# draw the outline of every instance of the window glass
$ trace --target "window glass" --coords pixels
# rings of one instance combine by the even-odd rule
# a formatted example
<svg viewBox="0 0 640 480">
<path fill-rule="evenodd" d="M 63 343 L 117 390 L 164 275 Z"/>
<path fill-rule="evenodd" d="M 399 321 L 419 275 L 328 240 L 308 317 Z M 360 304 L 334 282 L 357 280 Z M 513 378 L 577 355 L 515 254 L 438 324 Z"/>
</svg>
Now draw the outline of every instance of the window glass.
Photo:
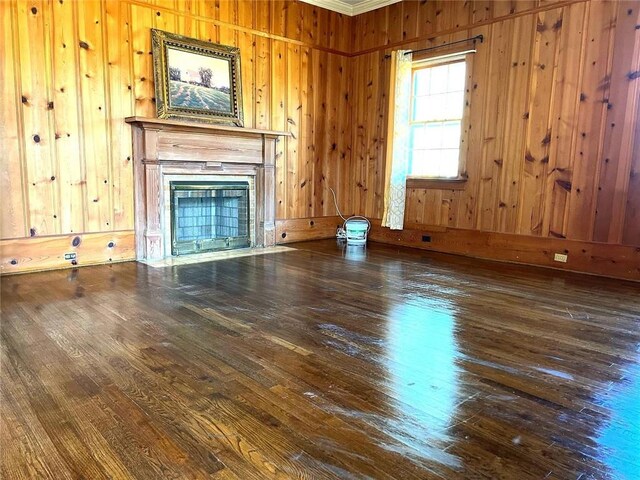
<svg viewBox="0 0 640 480">
<path fill-rule="evenodd" d="M 462 118 L 464 110 L 464 94 L 466 67 L 464 59 L 448 63 L 420 66 L 414 69 L 412 81 L 410 147 L 411 154 L 410 165 L 410 175 L 430 177 L 457 177 L 459 173 L 459 154 Z"/>
</svg>

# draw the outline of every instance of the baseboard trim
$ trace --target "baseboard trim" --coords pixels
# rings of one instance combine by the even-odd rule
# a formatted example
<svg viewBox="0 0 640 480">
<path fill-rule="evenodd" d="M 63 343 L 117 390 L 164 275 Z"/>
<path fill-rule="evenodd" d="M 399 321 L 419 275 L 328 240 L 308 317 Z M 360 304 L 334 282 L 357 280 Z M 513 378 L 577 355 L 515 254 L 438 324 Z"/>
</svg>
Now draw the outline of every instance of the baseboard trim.
<svg viewBox="0 0 640 480">
<path fill-rule="evenodd" d="M 372 220 L 372 228 L 368 237 L 372 241 L 491 260 L 545 267 L 568 271 L 635 281 L 640 281 L 640 247 L 530 236 L 447 228 L 413 224 L 401 231 L 397 231 L 382 227 L 379 220 Z M 554 261 L 554 253 L 562 253 L 568 256 L 567 264 Z"/>
<path fill-rule="evenodd" d="M 20 239 L 0 240 L 0 274 L 3 275 L 101 264 L 135 260 L 135 243 L 133 230 L 125 231 L 92 233 L 26 238 Z M 71 259 L 64 259 L 67 253 L 76 253 L 75 265 Z"/>
<path fill-rule="evenodd" d="M 340 216 L 328 216 L 326 217 L 319 217 L 276 220 L 276 244 L 283 244 L 320 239 L 333 238 L 336 236 L 337 227 L 343 225 L 344 221 Z"/>
<path fill-rule="evenodd" d="M 380 220 L 373 219 L 369 240 L 382 243 L 498 261 L 544 267 L 640 282 L 640 247 L 560 239 L 446 228 L 435 226 L 412 224 L 400 232 L 380 226 Z M 135 248 L 134 231 L 124 231 L 0 240 L 0 275 L 4 275 L 135 260 Z M 277 244 L 283 244 L 335 237 L 337 227 L 343 225 L 343 220 L 337 216 L 276 220 Z M 554 253 L 562 253 L 568 255 L 567 263 L 554 262 Z M 76 265 L 64 258 L 65 253 L 76 253 Z"/>
</svg>

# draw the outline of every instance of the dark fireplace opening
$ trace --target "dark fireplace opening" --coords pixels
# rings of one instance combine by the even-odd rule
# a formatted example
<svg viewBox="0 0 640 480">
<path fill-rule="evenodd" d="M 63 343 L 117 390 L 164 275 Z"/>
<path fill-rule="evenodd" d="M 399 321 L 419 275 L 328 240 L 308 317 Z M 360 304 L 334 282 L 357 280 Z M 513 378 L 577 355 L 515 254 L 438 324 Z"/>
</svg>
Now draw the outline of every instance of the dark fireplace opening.
<svg viewBox="0 0 640 480">
<path fill-rule="evenodd" d="M 249 247 L 251 243 L 250 232 L 250 215 L 249 182 L 170 182 L 171 200 L 171 255 L 177 255 Z"/>
</svg>

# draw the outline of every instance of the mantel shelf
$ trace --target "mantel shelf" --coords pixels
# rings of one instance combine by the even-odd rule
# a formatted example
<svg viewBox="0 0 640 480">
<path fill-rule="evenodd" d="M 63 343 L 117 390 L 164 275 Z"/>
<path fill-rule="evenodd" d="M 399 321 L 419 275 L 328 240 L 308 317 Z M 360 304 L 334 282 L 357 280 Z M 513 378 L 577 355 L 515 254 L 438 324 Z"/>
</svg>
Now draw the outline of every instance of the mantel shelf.
<svg viewBox="0 0 640 480">
<path fill-rule="evenodd" d="M 136 116 L 126 117 L 125 121 L 130 124 L 135 124 L 145 129 L 164 130 L 175 130 L 195 132 L 210 132 L 214 134 L 230 134 L 247 137 L 264 136 L 268 138 L 290 136 L 290 132 L 246 128 L 233 126 L 190 122 L 167 119 L 152 118 Z"/>
</svg>

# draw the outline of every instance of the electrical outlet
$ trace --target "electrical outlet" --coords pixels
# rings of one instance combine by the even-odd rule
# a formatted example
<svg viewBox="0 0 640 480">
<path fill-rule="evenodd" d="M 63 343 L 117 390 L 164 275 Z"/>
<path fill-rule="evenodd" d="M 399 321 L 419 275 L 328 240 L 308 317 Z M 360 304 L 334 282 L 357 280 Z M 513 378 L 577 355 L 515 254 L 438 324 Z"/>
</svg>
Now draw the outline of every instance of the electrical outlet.
<svg viewBox="0 0 640 480">
<path fill-rule="evenodd" d="M 568 254 L 556 253 L 554 255 L 554 261 L 564 263 L 566 263 L 568 259 Z"/>
</svg>

